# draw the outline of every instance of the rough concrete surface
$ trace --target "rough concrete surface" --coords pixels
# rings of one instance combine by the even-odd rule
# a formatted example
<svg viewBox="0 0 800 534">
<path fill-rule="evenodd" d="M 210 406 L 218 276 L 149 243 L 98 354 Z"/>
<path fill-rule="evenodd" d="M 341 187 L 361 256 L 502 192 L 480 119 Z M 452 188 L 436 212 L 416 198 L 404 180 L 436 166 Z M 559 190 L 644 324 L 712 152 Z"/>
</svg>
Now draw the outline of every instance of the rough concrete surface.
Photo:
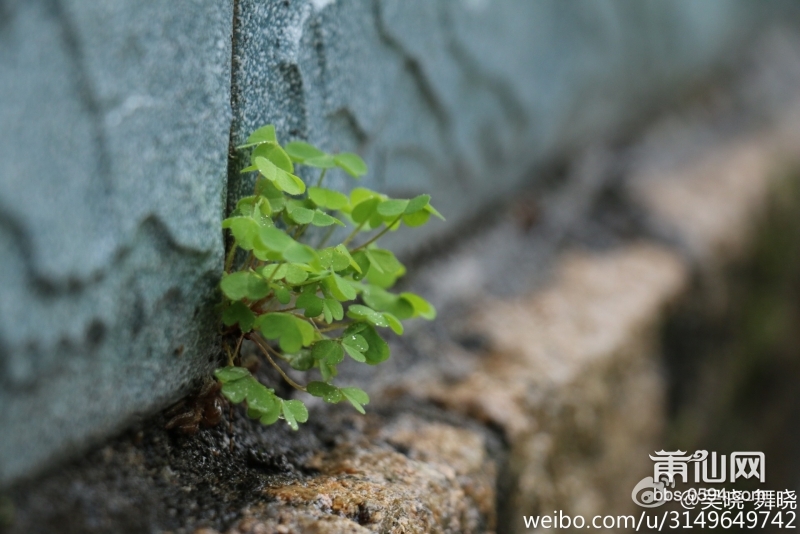
<svg viewBox="0 0 800 534">
<path fill-rule="evenodd" d="M 264 493 L 271 503 L 249 508 L 245 513 L 245 518 L 226 532 L 230 534 L 265 532 L 311 532 L 462 533 L 493 532 L 495 523 L 496 462 L 489 457 L 484 437 L 476 432 L 441 423 L 431 423 L 407 414 L 378 432 L 378 437 L 388 445 L 376 446 L 365 439 L 342 446 L 331 452 L 316 454 L 305 466 L 320 473 L 298 482 L 266 488 Z"/>
<path fill-rule="evenodd" d="M 230 2 L 192 2 L 191 8 L 168 1 L 90 3 L 67 0 L 4 1 L 0 6 L 0 304 L 0 474 L 0 485 L 42 466 L 56 454 L 65 455 L 129 423 L 138 412 L 150 413 L 178 395 L 198 373 L 208 369 L 208 357 L 216 357 L 215 287 L 222 262 L 223 246 L 219 223 L 223 212 L 230 118 Z"/>
<path fill-rule="evenodd" d="M 342 407 L 313 410 L 312 421 L 294 433 L 284 424 L 269 428 L 245 417 L 244 410 L 236 409 L 219 425 L 191 437 L 163 429 L 168 417 L 159 416 L 135 428 L 60 470 L 58 474 L 17 487 L 13 495 L 13 523 L 8 529 L 7 516 L 0 516 L 0 531 L 12 533 L 59 532 L 63 533 L 152 532 L 255 534 L 269 533 L 338 532 L 493 532 L 496 518 L 494 505 L 498 468 L 503 459 L 496 436 L 478 426 L 423 405 L 406 404 L 406 414 L 378 410 L 363 418 Z"/>
<path fill-rule="evenodd" d="M 627 128 L 645 112 L 673 100 L 734 55 L 750 33 L 780 10 L 781 3 L 755 6 L 740 0 L 629 4 L 622 2 L 516 2 L 512 0 L 453 2 L 446 0 L 381 0 L 282 2 L 238 1 L 234 53 L 234 140 L 241 141 L 257 126 L 274 122 L 282 139 L 306 138 L 330 150 L 358 150 L 373 170 L 365 183 L 395 195 L 432 194 L 440 210 L 448 214 L 448 223 L 429 230 L 434 236 L 449 233 L 493 201 L 510 192 L 538 162 Z M 410 239 L 397 236 L 396 246 L 407 249 Z M 342 174 L 338 186 L 352 187 Z"/>
<path fill-rule="evenodd" d="M 522 515 L 561 509 L 573 514 L 626 513 L 632 506 L 628 493 L 618 489 L 635 485 L 647 468 L 648 452 L 657 447 L 662 428 L 663 386 L 658 367 L 657 328 L 666 306 L 684 289 L 689 271 L 677 255 L 663 248 L 642 244 L 601 255 L 583 253 L 568 256 L 555 269 L 555 280 L 550 288 L 526 297 L 486 302 L 473 320 L 471 329 L 488 337 L 490 349 L 483 354 L 477 367 L 464 379 L 448 385 L 415 377 L 406 384 L 411 392 L 501 428 L 509 441 L 512 478 L 501 511 L 506 531 L 523 531 Z"/>
</svg>

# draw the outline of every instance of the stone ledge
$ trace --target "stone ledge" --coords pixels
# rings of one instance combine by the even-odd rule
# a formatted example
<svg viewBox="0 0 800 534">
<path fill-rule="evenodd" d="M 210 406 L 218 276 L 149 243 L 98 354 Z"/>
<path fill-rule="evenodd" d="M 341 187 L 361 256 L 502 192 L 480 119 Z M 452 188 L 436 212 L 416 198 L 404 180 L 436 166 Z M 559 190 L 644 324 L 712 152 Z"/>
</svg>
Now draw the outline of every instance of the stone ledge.
<svg viewBox="0 0 800 534">
<path fill-rule="evenodd" d="M 242 520 L 228 530 L 226 534 L 297 533 L 305 532 L 334 533 L 388 532 L 419 533 L 437 532 L 464 533 L 492 532 L 495 524 L 495 493 L 497 466 L 495 460 L 489 457 L 484 436 L 474 431 L 439 422 L 431 422 L 412 415 L 405 415 L 386 426 L 368 425 L 361 439 L 340 444 L 334 450 L 314 455 L 301 467 L 318 473 L 287 484 L 267 486 L 262 492 L 261 502 L 245 509 Z M 210 529 L 201 529 L 206 534 L 218 532 Z"/>
<path fill-rule="evenodd" d="M 632 504 L 612 489 L 629 482 L 632 488 L 649 451 L 658 446 L 664 392 L 657 364 L 658 351 L 656 330 L 665 308 L 684 288 L 689 274 L 685 264 L 668 249 L 650 244 L 638 244 L 605 254 L 569 253 L 557 265 L 554 284 L 542 291 L 515 299 L 488 301 L 472 320 L 473 329 L 489 337 L 492 348 L 467 378 L 452 385 L 417 380 L 406 382 L 407 391 L 500 428 L 510 441 L 510 470 L 514 479 L 499 512 L 509 524 L 522 521 L 522 515 L 557 509 L 584 514 L 625 512 Z"/>
</svg>

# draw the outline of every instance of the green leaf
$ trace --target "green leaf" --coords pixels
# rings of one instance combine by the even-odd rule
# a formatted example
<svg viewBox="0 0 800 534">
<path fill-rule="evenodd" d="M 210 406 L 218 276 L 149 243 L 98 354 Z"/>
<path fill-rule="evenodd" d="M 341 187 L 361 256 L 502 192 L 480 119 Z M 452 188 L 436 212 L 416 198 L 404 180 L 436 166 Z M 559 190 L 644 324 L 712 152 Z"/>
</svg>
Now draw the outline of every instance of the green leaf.
<svg viewBox="0 0 800 534">
<path fill-rule="evenodd" d="M 274 312 L 261 315 L 256 320 L 254 325 L 262 334 L 267 339 L 278 339 L 280 348 L 286 353 L 297 353 L 304 346 L 308 346 L 313 342 L 315 334 L 314 328 L 305 321 L 288 313 Z"/>
<path fill-rule="evenodd" d="M 278 167 L 271 161 L 266 158 L 260 156 L 255 158 L 255 164 L 262 175 L 274 184 L 276 188 L 291 195 L 299 195 L 305 192 L 305 184 L 300 178 Z"/>
<path fill-rule="evenodd" d="M 234 216 L 252 217 L 257 223 L 271 225 L 271 221 L 269 217 L 272 211 L 268 199 L 258 195 L 252 195 L 240 199 L 237 203 L 236 209 L 234 211 Z M 223 221 L 223 228 L 227 228 L 225 220 Z"/>
<path fill-rule="evenodd" d="M 345 245 L 339 243 L 334 249 L 336 253 L 343 257 L 347 259 L 348 263 L 356 272 L 361 273 L 362 269 L 360 265 L 353 257 Z"/>
<path fill-rule="evenodd" d="M 390 199 L 392 200 L 387 200 L 381 203 L 377 206 L 377 213 L 387 219 L 393 219 L 403 214 L 406 210 L 409 204 L 409 200 Z"/>
<path fill-rule="evenodd" d="M 295 242 L 286 248 L 282 253 L 284 259 L 289 262 L 308 264 L 319 260 L 315 250 L 308 246 Z"/>
<path fill-rule="evenodd" d="M 333 156 L 326 154 L 325 155 L 308 159 L 304 161 L 305 165 L 317 168 L 326 169 L 336 167 L 335 162 Z"/>
<path fill-rule="evenodd" d="M 402 335 L 404 331 L 402 324 L 398 318 L 392 314 L 388 312 L 383 312 L 382 315 L 384 319 L 388 324 L 389 327 L 398 335 Z"/>
<path fill-rule="evenodd" d="M 277 399 L 272 391 L 261 384 L 257 382 L 255 378 L 251 376 L 244 380 L 248 382 L 246 397 L 249 411 L 257 412 L 259 416 L 275 409 Z"/>
<path fill-rule="evenodd" d="M 357 293 L 354 287 L 350 283 L 340 276 L 336 274 L 333 274 L 325 279 L 325 284 L 327 288 L 336 299 L 340 301 L 348 301 L 353 300 L 357 297 Z"/>
<path fill-rule="evenodd" d="M 252 214 L 253 219 L 255 219 L 258 224 L 262 226 L 273 226 L 271 216 L 272 212 L 272 208 L 269 200 L 263 197 L 259 197 L 254 207 Z"/>
<path fill-rule="evenodd" d="M 280 416 L 281 409 L 281 405 L 278 401 L 276 397 L 274 402 L 267 411 L 261 412 L 261 416 L 259 420 L 261 424 L 268 426 L 277 422 Z"/>
<path fill-rule="evenodd" d="M 352 258 L 347 248 L 342 245 L 339 245 L 332 249 L 332 257 L 331 266 L 334 271 L 341 271 L 346 269 L 351 266 Z"/>
<path fill-rule="evenodd" d="M 369 271 L 371 264 L 364 250 L 360 250 L 352 254 L 351 256 L 359 267 L 356 274 L 352 276 L 356 280 L 361 280 L 365 274 Z"/>
<path fill-rule="evenodd" d="M 378 333 L 373 326 L 365 322 L 361 322 L 350 325 L 344 332 L 344 336 L 357 333 L 364 337 L 370 347 L 367 350 L 364 354 L 369 365 L 376 365 L 388 359 L 390 355 L 390 350 L 388 345 Z"/>
<path fill-rule="evenodd" d="M 264 278 L 268 280 L 278 280 L 283 279 L 286 274 L 287 270 L 288 264 L 284 263 L 278 264 L 270 264 L 265 266 L 261 269 L 261 273 Z"/>
<path fill-rule="evenodd" d="M 301 334 L 302 338 L 302 342 L 303 346 L 309 346 L 315 341 L 316 335 L 316 331 L 312 324 L 301 318 L 292 315 L 297 327 Z"/>
<path fill-rule="evenodd" d="M 268 249 L 277 252 L 283 252 L 288 248 L 298 243 L 283 231 L 274 227 L 269 228 L 260 228 L 258 236 L 261 244 Z"/>
<path fill-rule="evenodd" d="M 334 404 L 339 402 L 343 399 L 343 395 L 339 388 L 324 382 L 314 381 L 309 383 L 306 387 L 308 393 L 314 396 L 322 398 L 325 402 Z"/>
<path fill-rule="evenodd" d="M 390 273 L 386 272 L 382 273 L 376 269 L 372 268 L 368 271 L 367 277 L 370 283 L 385 289 L 393 286 L 397 279 L 405 273 L 405 268 L 401 266 L 401 269 L 395 273 Z"/>
<path fill-rule="evenodd" d="M 348 345 L 343 345 L 344 349 L 351 358 L 356 361 L 362 363 L 366 363 L 366 358 L 364 354 L 356 349 Z"/>
<path fill-rule="evenodd" d="M 285 278 L 286 282 L 292 285 L 296 285 L 300 284 L 305 281 L 308 277 L 308 272 L 302 268 L 295 264 L 287 264 Z"/>
<path fill-rule="evenodd" d="M 307 317 L 316 317 L 323 313 L 323 300 L 315 294 L 315 290 L 311 291 L 305 291 L 297 298 L 296 303 L 297 307 L 304 310 L 304 315 Z"/>
<path fill-rule="evenodd" d="M 270 289 L 266 281 L 261 277 L 255 273 L 248 271 L 242 271 L 223 276 L 220 286 L 224 294 L 231 300 L 241 300 L 245 298 L 252 300 L 258 300 L 265 297 L 269 293 Z"/>
<path fill-rule="evenodd" d="M 275 182 L 278 188 L 291 195 L 299 195 L 304 193 L 306 188 L 305 184 L 298 176 L 281 171 L 276 176 Z"/>
<path fill-rule="evenodd" d="M 337 363 L 342 360 L 343 356 L 342 352 L 343 350 L 341 345 L 335 341 L 331 340 L 320 340 L 313 344 L 311 348 L 311 355 L 316 360 L 324 360 Z"/>
<path fill-rule="evenodd" d="M 286 210 L 291 218 L 298 224 L 310 224 L 314 218 L 315 211 L 304 207 L 298 202 L 288 202 L 286 205 Z"/>
<path fill-rule="evenodd" d="M 405 269 L 392 252 L 384 249 L 372 248 L 365 251 L 366 255 L 370 262 L 371 266 L 379 272 L 394 276 L 398 276 L 403 273 Z"/>
<path fill-rule="evenodd" d="M 292 160 L 299 162 L 302 162 L 307 159 L 325 156 L 325 152 L 322 151 L 306 142 L 300 141 L 294 141 L 285 145 L 285 150 Z"/>
<path fill-rule="evenodd" d="M 362 405 L 367 405 L 370 401 L 368 394 L 359 388 L 353 387 L 340 388 L 341 393 L 354 407 L 354 408 L 362 414 L 366 414 Z"/>
<path fill-rule="evenodd" d="M 223 385 L 221 391 L 226 398 L 233 403 L 240 403 L 246 400 L 248 405 L 248 415 L 252 417 L 260 417 L 263 424 L 273 424 L 277 419 L 277 414 L 280 410 L 278 400 L 272 389 L 267 388 L 253 377 L 245 368 L 226 367 L 215 372 Z"/>
<path fill-rule="evenodd" d="M 365 338 L 357 333 L 347 335 L 342 338 L 342 345 L 346 347 L 350 347 L 360 352 L 363 352 L 367 350 L 369 346 Z"/>
<path fill-rule="evenodd" d="M 329 312 L 331 319 L 340 320 L 343 318 L 344 314 L 343 306 L 340 302 L 335 299 L 326 298 L 324 301 L 324 305 L 323 312 L 327 311 L 325 319 L 330 324 L 332 321 L 329 319 L 328 314 Z"/>
<path fill-rule="evenodd" d="M 256 130 L 249 136 L 244 144 L 236 148 L 241 149 L 265 143 L 277 143 L 275 129 L 273 125 L 266 125 Z"/>
<path fill-rule="evenodd" d="M 416 315 L 414 307 L 407 301 L 400 296 L 389 292 L 375 285 L 367 284 L 364 288 L 362 294 L 365 303 L 372 308 L 381 312 L 388 312 L 392 314 L 400 320 L 408 319 Z"/>
<path fill-rule="evenodd" d="M 388 327 L 389 324 L 383 314 L 363 305 L 354 304 L 349 307 L 347 312 L 347 316 L 356 319 L 367 320 L 371 325 L 382 327 Z"/>
<path fill-rule="evenodd" d="M 363 201 L 354 206 L 351 213 L 351 217 L 355 223 L 361 224 L 371 218 L 376 212 L 378 206 L 381 202 L 381 198 L 370 198 Z"/>
<path fill-rule="evenodd" d="M 320 373 L 324 381 L 329 381 L 333 378 L 338 375 L 337 369 L 335 365 L 323 360 L 319 362 L 319 367 Z"/>
<path fill-rule="evenodd" d="M 322 227 L 326 227 L 335 224 L 339 225 L 344 227 L 345 225 L 342 221 L 323 212 L 319 210 L 314 210 L 311 222 L 314 226 Z"/>
<path fill-rule="evenodd" d="M 430 217 L 430 213 L 423 209 L 419 211 L 409 214 L 405 214 L 402 219 L 405 224 L 410 227 L 418 227 L 423 225 L 429 221 Z"/>
<path fill-rule="evenodd" d="M 268 199 L 272 209 L 275 212 L 281 211 L 284 206 L 285 194 L 274 185 L 271 181 L 260 175 L 259 176 L 256 182 L 256 195 L 263 197 Z"/>
<path fill-rule="evenodd" d="M 350 205 L 347 196 L 337 191 L 319 187 L 309 187 L 308 192 L 309 197 L 317 206 L 332 210 L 340 210 Z"/>
<path fill-rule="evenodd" d="M 384 222 L 384 218 L 378 213 L 376 208 L 375 212 L 369 217 L 368 224 L 366 228 L 374 229 L 380 227 Z M 391 228 L 397 229 L 396 225 Z"/>
<path fill-rule="evenodd" d="M 443 221 L 446 219 L 431 205 L 429 203 L 424 209 L 431 214 Z"/>
<path fill-rule="evenodd" d="M 409 201 L 407 206 L 405 210 L 405 214 L 412 214 L 424 209 L 429 203 L 430 199 L 430 195 L 424 194 L 413 198 Z"/>
<path fill-rule="evenodd" d="M 335 164 L 356 179 L 367 173 L 367 167 L 362 158 L 355 154 L 351 153 L 340 153 L 334 157 Z"/>
<path fill-rule="evenodd" d="M 221 393 L 231 402 L 235 404 L 243 402 L 247 395 L 247 390 L 244 381 L 240 380 L 224 384 L 221 389 Z"/>
<path fill-rule="evenodd" d="M 304 349 L 295 354 L 288 354 L 284 355 L 287 362 L 294 369 L 300 371 L 308 371 L 313 367 L 315 362 L 311 355 L 309 350 Z"/>
<path fill-rule="evenodd" d="M 215 369 L 214 373 L 215 377 L 222 383 L 232 382 L 251 375 L 248 369 L 242 367 L 232 366 L 225 366 L 227 367 Z"/>
<path fill-rule="evenodd" d="M 284 305 L 288 304 L 291 300 L 291 293 L 286 287 L 282 286 L 275 287 L 275 293 L 277 298 L 280 303 Z"/>
<path fill-rule="evenodd" d="M 221 392 L 229 401 L 235 404 L 241 403 L 246 399 L 249 388 L 249 383 L 244 379 L 223 383 Z"/>
<path fill-rule="evenodd" d="M 409 303 L 413 307 L 415 314 L 420 316 L 428 320 L 432 320 L 436 318 L 436 311 L 433 305 L 431 305 L 428 301 L 416 294 L 408 292 L 400 293 L 400 297 Z"/>
<path fill-rule="evenodd" d="M 258 235 L 261 226 L 251 216 L 240 216 L 226 219 L 222 222 L 222 227 L 230 229 L 238 246 L 243 249 L 248 251 L 254 248 L 253 244 Z"/>
<path fill-rule="evenodd" d="M 245 305 L 241 302 L 237 301 L 225 309 L 222 316 L 223 322 L 227 327 L 238 323 L 240 330 L 244 333 L 249 332 L 252 328 L 253 323 L 255 319 L 255 314 Z"/>
<path fill-rule="evenodd" d="M 251 162 L 258 167 L 257 158 L 261 157 L 265 158 L 274 164 L 279 169 L 290 174 L 294 173 L 294 168 L 291 160 L 288 154 L 276 143 L 266 143 L 258 146 L 251 152 Z"/>
<path fill-rule="evenodd" d="M 288 401 L 280 399 L 283 416 L 289 426 L 294 430 L 298 430 L 298 423 L 305 423 L 308 419 L 308 412 L 304 404 L 298 400 L 290 400 Z"/>
<path fill-rule="evenodd" d="M 321 312 L 323 314 L 325 322 L 330 325 L 333 321 L 333 316 L 330 308 L 325 301 L 322 301 L 322 305 Z"/>
<path fill-rule="evenodd" d="M 377 198 L 381 200 L 385 200 L 387 198 L 385 196 L 375 191 L 365 188 L 361 187 L 357 187 L 350 191 L 350 204 L 354 206 L 368 199 Z"/>
</svg>

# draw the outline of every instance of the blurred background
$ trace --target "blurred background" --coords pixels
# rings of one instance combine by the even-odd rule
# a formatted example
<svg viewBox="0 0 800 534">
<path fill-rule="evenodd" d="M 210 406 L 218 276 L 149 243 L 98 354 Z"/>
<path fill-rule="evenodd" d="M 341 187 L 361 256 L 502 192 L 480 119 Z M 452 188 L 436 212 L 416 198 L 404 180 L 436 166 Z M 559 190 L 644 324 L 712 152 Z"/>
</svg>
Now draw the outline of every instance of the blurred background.
<svg viewBox="0 0 800 534">
<path fill-rule="evenodd" d="M 400 233 L 389 243 L 413 268 L 404 285 L 429 297 L 442 312 L 435 326 L 412 326 L 408 341 L 393 340 L 396 357 L 379 371 L 350 377 L 367 382 L 376 405 L 397 403 L 388 420 L 408 401 L 431 405 L 481 427 L 500 443 L 493 506 L 470 531 L 521 531 L 522 513 L 629 511 L 631 489 L 653 466 L 646 456 L 657 450 L 764 451 L 769 490 L 800 489 L 800 180 L 800 8 L 790 1 L 703 0 L 638 1 L 386 0 L 230 0 L 154 1 L 0 0 L 0 496 L 0 527 L 15 532 L 66 531 L 192 531 L 197 525 L 228 529 L 236 514 L 196 520 L 197 511 L 168 512 L 156 497 L 159 491 L 132 470 L 108 482 L 131 435 L 163 432 L 159 412 L 185 395 L 215 367 L 221 349 L 215 307 L 225 245 L 219 222 L 250 186 L 238 146 L 254 128 L 275 123 L 280 141 L 307 140 L 328 151 L 357 151 L 370 166 L 363 185 L 402 198 L 428 192 L 448 222 L 431 226 L 423 237 Z M 467 390 L 504 396 L 505 413 L 464 395 Z M 194 469 L 174 455 L 157 460 L 177 471 Z M 344 175 L 331 175 L 331 186 L 346 191 L 354 186 Z M 292 438 L 266 433 L 268 451 Z"/>
</svg>

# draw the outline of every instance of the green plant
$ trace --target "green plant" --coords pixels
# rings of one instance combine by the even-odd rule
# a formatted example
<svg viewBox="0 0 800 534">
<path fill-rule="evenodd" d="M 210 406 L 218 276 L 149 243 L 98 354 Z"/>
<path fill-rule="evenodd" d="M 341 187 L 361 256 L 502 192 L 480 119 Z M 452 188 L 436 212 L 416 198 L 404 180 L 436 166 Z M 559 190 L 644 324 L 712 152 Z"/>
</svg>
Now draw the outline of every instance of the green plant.
<svg viewBox="0 0 800 534">
<path fill-rule="evenodd" d="M 406 270 L 391 251 L 377 247 L 378 239 L 403 225 L 414 227 L 424 225 L 431 216 L 443 218 L 431 205 L 428 194 L 409 199 L 394 199 L 364 188 L 354 188 L 349 196 L 321 186 L 327 171 L 337 167 L 357 179 L 368 171 L 361 157 L 351 153 L 328 154 L 303 141 L 279 145 L 272 124 L 256 130 L 239 149 L 251 148 L 250 165 L 241 172 L 257 172 L 254 194 L 240 199 L 234 212 L 222 224 L 234 237 L 220 285 L 225 299 L 222 319 L 234 349 L 228 348 L 228 366 L 215 370 L 223 395 L 233 403 L 247 402 L 247 414 L 269 426 L 282 417 L 294 430 L 309 417 L 303 401 L 281 399 L 243 367 L 237 365 L 242 341 L 251 340 L 290 386 L 334 404 L 347 399 L 361 414 L 370 397 L 357 387 L 336 387 L 332 382 L 345 355 L 360 363 L 375 365 L 389 358 L 389 347 L 378 331 L 388 327 L 397 334 L 403 334 L 402 320 L 417 317 L 434 319 L 436 311 L 425 299 L 412 293 L 395 294 L 387 291 Z M 287 375 L 280 361 L 298 371 L 318 370 L 321 379 L 301 385 Z M 308 188 L 295 173 L 294 164 L 320 169 L 316 185 Z M 327 246 L 337 227 L 353 227 L 337 245 Z M 305 243 L 313 232 L 316 246 Z"/>
</svg>

